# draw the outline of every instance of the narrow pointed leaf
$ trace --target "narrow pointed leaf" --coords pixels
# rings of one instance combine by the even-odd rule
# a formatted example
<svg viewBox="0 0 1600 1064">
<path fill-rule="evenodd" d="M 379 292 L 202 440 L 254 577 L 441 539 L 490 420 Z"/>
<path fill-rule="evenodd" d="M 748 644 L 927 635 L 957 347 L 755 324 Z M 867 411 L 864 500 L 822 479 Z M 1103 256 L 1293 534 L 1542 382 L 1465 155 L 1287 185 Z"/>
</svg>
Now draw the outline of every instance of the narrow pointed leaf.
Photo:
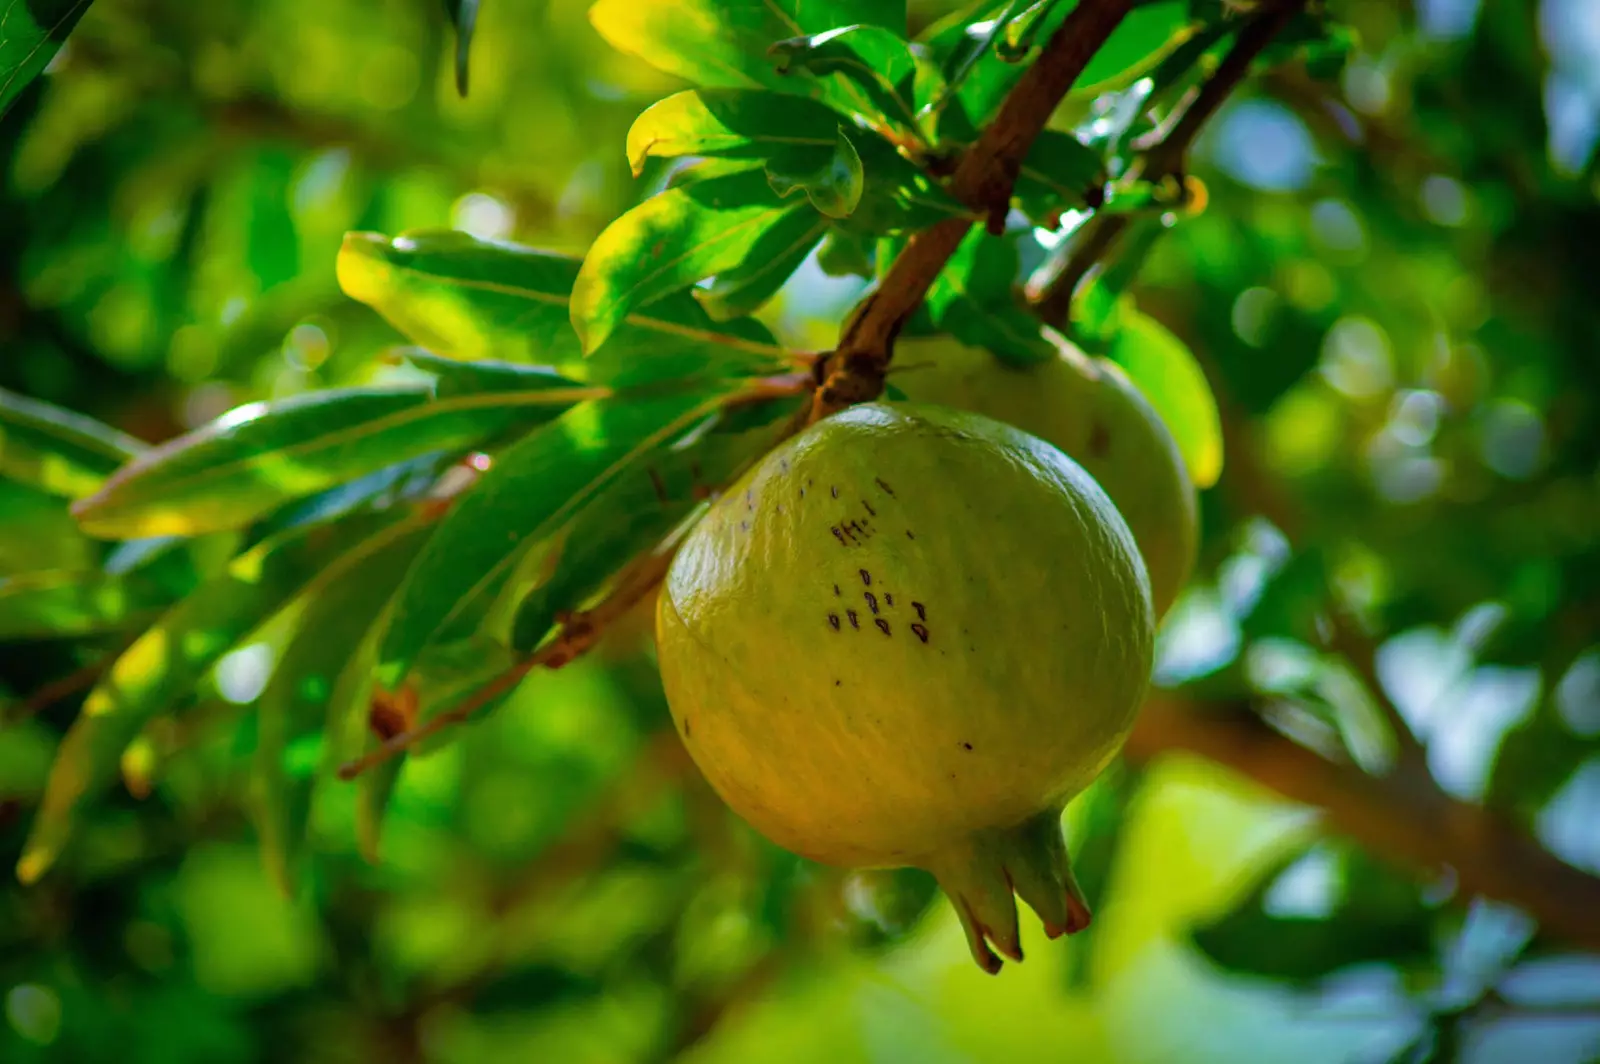
<svg viewBox="0 0 1600 1064">
<path fill-rule="evenodd" d="M 457 500 L 402 585 L 378 654 L 379 682 L 391 692 L 399 687 L 424 649 L 488 591 L 496 578 L 517 565 L 527 550 L 559 530 L 586 505 L 614 487 L 621 478 L 718 408 L 721 395 L 678 394 L 583 404 L 501 453 L 475 488 Z"/>
<path fill-rule="evenodd" d="M 1122 328 L 1110 350 L 1109 358 L 1121 365 L 1164 420 L 1179 446 L 1192 480 L 1201 489 L 1214 485 L 1220 475 L 1224 459 L 1219 411 L 1203 371 L 1186 345 L 1157 321 L 1134 310 L 1125 315 Z"/>
<path fill-rule="evenodd" d="M 479 5 L 479 0 L 445 0 L 445 4 L 456 32 L 456 45 L 454 61 L 455 80 L 458 94 L 464 98 L 468 92 L 470 47 L 474 35 Z"/>
<path fill-rule="evenodd" d="M 295 622 L 294 632 L 280 654 L 269 680 L 256 703 L 257 739 L 253 771 L 255 820 L 267 870 L 287 895 L 295 892 L 315 779 L 314 767 L 288 764 L 291 749 L 322 730 L 330 698 L 343 668 L 355 654 L 369 625 L 382 611 L 432 528 L 417 522 L 399 522 L 371 536 L 329 562 L 304 594 L 309 600 Z"/>
<path fill-rule="evenodd" d="M 199 533 L 242 526 L 281 505 L 412 457 L 438 451 L 461 451 L 510 427 L 533 425 L 594 394 L 592 390 L 556 391 L 435 398 L 427 385 L 392 385 L 328 390 L 240 408 L 206 426 L 149 451 L 111 477 L 97 493 L 75 504 L 74 513 L 87 532 L 107 538 Z"/>
<path fill-rule="evenodd" d="M 634 123 L 627 136 L 627 155 L 635 176 L 639 176 L 649 156 L 668 158 L 687 156 L 766 159 L 783 148 L 798 146 L 832 149 L 841 118 L 829 108 L 805 99 L 766 91 L 730 89 L 703 89 L 681 92 L 665 98 L 645 110 Z"/>
<path fill-rule="evenodd" d="M 751 169 L 663 191 L 628 211 L 606 228 L 591 246 L 572 290 L 571 320 L 587 352 L 600 347 L 631 312 L 667 295 L 684 292 L 705 278 L 739 265 L 763 236 L 795 208 L 776 194 L 760 169 Z"/>
<path fill-rule="evenodd" d="M 357 514 L 336 523 L 294 529 L 239 556 L 221 576 L 208 582 L 166 614 L 118 658 L 106 677 L 90 692 L 79 715 L 62 742 L 46 792 L 17 869 L 23 882 L 36 881 L 53 863 L 68 839 L 76 815 L 115 779 L 123 752 L 152 717 L 189 695 L 198 679 L 242 638 L 268 620 L 307 585 L 328 560 L 398 519 L 391 514 Z"/>
<path fill-rule="evenodd" d="M 605 347 L 585 359 L 570 320 L 569 302 L 582 260 L 449 232 L 422 232 L 389 239 L 370 233 L 348 233 L 338 259 L 339 280 L 346 293 L 374 308 L 415 343 L 436 354 L 467 361 L 486 360 L 544 365 L 580 381 L 621 387 L 667 380 L 710 379 L 775 372 L 787 365 L 786 354 L 765 327 L 751 319 L 714 322 L 688 293 L 662 299 L 618 323 Z"/>
<path fill-rule="evenodd" d="M 0 578 L 0 640 L 59 638 L 99 634 L 125 628 L 172 604 L 175 595 L 158 579 L 144 573 L 114 574 L 93 570 L 49 570 Z"/>
<path fill-rule="evenodd" d="M 143 443 L 86 416 L 0 389 L 0 475 L 60 496 L 75 498 L 91 493 L 118 467 L 147 449 Z"/>
<path fill-rule="evenodd" d="M 566 389 L 582 389 L 584 385 L 547 367 L 494 361 L 463 362 L 418 350 L 406 351 L 406 362 L 435 377 L 435 394 L 440 398 L 487 393 L 530 392 Z"/>
<path fill-rule="evenodd" d="M 780 224 L 770 229 L 739 266 L 719 273 L 709 287 L 695 290 L 695 295 L 713 319 L 724 319 L 752 313 L 767 303 L 799 267 L 829 229 L 828 220 L 809 210 L 796 210 L 786 215 Z"/>
<path fill-rule="evenodd" d="M 11 103 L 49 63 L 89 6 L 90 0 L 10 0 L 0 18 L 0 114 L 4 114 Z"/>
</svg>

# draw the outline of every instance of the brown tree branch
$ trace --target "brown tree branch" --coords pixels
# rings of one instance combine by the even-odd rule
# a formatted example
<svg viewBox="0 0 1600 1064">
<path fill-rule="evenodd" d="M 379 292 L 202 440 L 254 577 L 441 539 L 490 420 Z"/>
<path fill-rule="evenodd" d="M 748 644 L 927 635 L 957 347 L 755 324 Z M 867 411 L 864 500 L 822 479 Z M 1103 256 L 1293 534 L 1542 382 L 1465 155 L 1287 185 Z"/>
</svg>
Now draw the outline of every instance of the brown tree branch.
<svg viewBox="0 0 1600 1064">
<path fill-rule="evenodd" d="M 1007 96 L 996 117 L 963 156 L 950 182 L 952 195 L 986 219 L 992 232 L 1004 220 L 1013 184 L 1024 156 L 1068 90 L 1129 11 L 1131 0 L 1082 0 L 1047 42 L 1036 62 L 1028 68 Z M 972 227 L 973 218 L 952 218 L 913 235 L 876 290 L 858 309 L 845 328 L 838 347 L 823 363 L 811 413 L 812 421 L 881 394 L 896 335 Z"/>
<path fill-rule="evenodd" d="M 1247 704 L 1195 705 L 1158 695 L 1146 703 L 1127 747 L 1129 756 L 1142 761 L 1170 751 L 1187 751 L 1228 767 L 1293 800 L 1323 809 L 1332 827 L 1386 858 L 1425 871 L 1453 870 L 1464 894 L 1485 896 L 1524 909 L 1553 934 L 1581 948 L 1600 951 L 1600 880 L 1559 860 L 1523 832 L 1486 809 L 1445 795 L 1428 776 L 1403 771 L 1380 778 L 1323 758 L 1274 731 Z"/>
<path fill-rule="evenodd" d="M 1244 79 L 1256 58 L 1304 5 L 1307 0 L 1285 0 L 1253 17 L 1240 31 L 1232 48 L 1161 140 L 1131 166 L 1123 181 L 1143 180 L 1154 183 L 1183 174 L 1189 150 L 1202 129 Z M 1132 218 L 1128 214 L 1099 214 L 1086 224 L 1088 228 L 1074 242 L 1065 263 L 1053 271 L 1049 283 L 1032 297 L 1035 312 L 1047 323 L 1059 327 L 1068 321 L 1073 295 L 1085 276 L 1121 238 Z"/>
</svg>

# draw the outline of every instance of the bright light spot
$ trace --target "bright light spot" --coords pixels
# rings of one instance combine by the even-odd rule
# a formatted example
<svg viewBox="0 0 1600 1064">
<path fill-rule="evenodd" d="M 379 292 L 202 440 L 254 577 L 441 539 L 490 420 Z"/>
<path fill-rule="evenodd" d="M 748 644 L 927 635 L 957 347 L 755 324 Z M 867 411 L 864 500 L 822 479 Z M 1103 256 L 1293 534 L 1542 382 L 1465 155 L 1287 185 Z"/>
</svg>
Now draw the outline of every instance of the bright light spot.
<svg viewBox="0 0 1600 1064">
<path fill-rule="evenodd" d="M 295 213 L 304 214 L 331 203 L 343 187 L 351 164 L 351 154 L 348 148 L 338 147 L 320 152 L 303 168 L 293 188 L 292 199 Z"/>
<path fill-rule="evenodd" d="M 1238 652 L 1241 639 L 1239 628 L 1214 591 L 1196 587 L 1175 605 L 1158 635 L 1154 678 L 1157 685 L 1170 686 L 1211 673 L 1234 659 Z"/>
<path fill-rule="evenodd" d="M 5 1014 L 12 1028 L 23 1038 L 38 1045 L 51 1045 L 59 1033 L 62 1017 L 62 1009 L 59 997 L 53 990 L 37 984 L 23 983 L 12 988 L 5 998 Z"/>
<path fill-rule="evenodd" d="M 1453 227 L 1462 225 L 1466 221 L 1468 212 L 1467 189 L 1458 181 L 1445 175 L 1435 174 L 1425 179 L 1421 187 L 1420 198 L 1424 212 L 1436 224 Z"/>
<path fill-rule="evenodd" d="M 1282 873 L 1267 890 L 1262 901 L 1263 909 L 1270 917 L 1324 919 L 1332 913 L 1336 900 L 1338 880 L 1337 856 L 1323 847 L 1314 847 Z"/>
<path fill-rule="evenodd" d="M 1471 34 L 1479 12 L 1481 0 L 1415 0 L 1418 28 L 1423 36 L 1439 41 L 1458 40 Z"/>
<path fill-rule="evenodd" d="M 249 301 L 241 296 L 234 296 L 225 301 L 219 311 L 219 322 L 224 325 L 231 325 L 239 319 L 249 307 Z"/>
<path fill-rule="evenodd" d="M 1351 206 L 1342 201 L 1334 199 L 1322 199 L 1311 208 L 1312 233 L 1317 242 L 1329 250 L 1345 253 L 1355 259 L 1364 255 L 1367 249 L 1367 236 L 1365 227 L 1360 217 Z"/>
<path fill-rule="evenodd" d="M 452 227 L 484 240 L 501 240 L 511 235 L 515 225 L 515 213 L 508 204 L 486 193 L 473 191 L 458 199 L 452 209 Z"/>
<path fill-rule="evenodd" d="M 327 333 L 318 325 L 308 322 L 303 322 L 292 328 L 285 338 L 282 348 L 283 357 L 293 368 L 304 371 L 314 371 L 326 361 L 331 345 Z"/>
<path fill-rule="evenodd" d="M 1512 399 L 1501 399 L 1491 404 L 1484 414 L 1481 429 L 1481 447 L 1485 463 L 1494 471 L 1509 479 L 1527 479 L 1541 467 L 1544 455 L 1544 426 L 1539 413 L 1526 403 Z"/>
<path fill-rule="evenodd" d="M 1407 390 L 1397 393 L 1391 406 L 1389 430 L 1399 442 L 1409 447 L 1425 447 L 1433 440 L 1439 424 L 1443 403 L 1438 393 L 1426 390 Z"/>
<path fill-rule="evenodd" d="M 1273 313 L 1279 302 L 1277 294 L 1270 289 L 1258 286 L 1247 289 L 1240 293 L 1233 305 L 1231 317 L 1233 329 L 1242 341 L 1253 347 L 1260 347 L 1264 344 Z"/>
<path fill-rule="evenodd" d="M 492 456 L 479 452 L 471 454 L 467 461 L 472 468 L 480 472 L 486 472 L 490 467 L 492 463 Z"/>
<path fill-rule="evenodd" d="M 265 688 L 270 677 L 275 657 L 272 646 L 265 643 L 256 643 L 228 653 L 215 666 L 215 676 L 217 689 L 225 700 L 237 704 L 247 704 L 255 701 Z"/>
<path fill-rule="evenodd" d="M 1547 151 L 1554 170 L 1566 176 L 1574 176 L 1582 171 L 1593 153 L 1600 134 L 1600 105 L 1578 77 L 1557 71 L 1546 74 L 1543 91 L 1547 131 Z"/>
<path fill-rule="evenodd" d="M 1342 78 L 1342 87 L 1346 98 L 1353 107 L 1368 114 L 1380 114 L 1388 108 L 1392 94 L 1391 78 L 1387 67 L 1374 57 L 1357 54 L 1347 63 Z"/>
<path fill-rule="evenodd" d="M 1374 440 L 1375 445 L 1368 453 L 1369 466 L 1375 488 L 1382 497 L 1397 504 L 1412 504 L 1427 498 L 1438 491 L 1444 479 L 1445 464 L 1433 457 L 1387 453 L 1379 444 L 1385 437 L 1381 436 Z"/>
<path fill-rule="evenodd" d="M 1568 862 L 1589 871 L 1600 872 L 1600 758 L 1591 758 L 1574 775 L 1541 812 L 1538 819 L 1538 831 L 1551 850 Z"/>
<path fill-rule="evenodd" d="M 1473 671 L 1463 686 L 1449 695 L 1448 727 L 1436 728 L 1428 744 L 1428 765 L 1443 790 L 1462 798 L 1480 798 L 1486 786 L 1494 755 L 1505 732 L 1533 713 L 1541 685 L 1538 669 L 1485 666 Z"/>
<path fill-rule="evenodd" d="M 1428 737 L 1441 710 L 1443 697 L 1471 666 L 1471 658 L 1464 647 L 1437 628 L 1416 628 L 1396 635 L 1381 645 L 1376 652 L 1376 671 L 1382 687 L 1395 704 L 1410 727 L 1421 738 Z"/>
<path fill-rule="evenodd" d="M 1301 120 L 1284 106 L 1263 100 L 1249 100 L 1229 108 L 1210 143 L 1212 154 L 1220 168 L 1242 184 L 1269 191 L 1293 191 L 1306 187 L 1319 164 L 1311 137 Z"/>
<path fill-rule="evenodd" d="M 1377 323 L 1368 318 L 1357 316 L 1346 316 L 1337 321 L 1327 334 L 1322 347 L 1322 374 L 1334 388 L 1353 398 L 1371 398 L 1382 394 L 1390 388 L 1393 380 L 1392 355 L 1388 336 Z"/>
<path fill-rule="evenodd" d="M 1266 693 L 1288 695 L 1305 689 L 1313 682 L 1321 664 L 1320 655 L 1312 648 L 1298 641 L 1284 638 L 1263 638 L 1251 643 L 1245 654 L 1246 679 L 1255 690 Z"/>
<path fill-rule="evenodd" d="M 1586 738 L 1600 737 L 1600 646 L 1592 647 L 1577 658 L 1558 683 L 1554 692 L 1555 707 L 1562 719 L 1576 735 Z"/>
</svg>

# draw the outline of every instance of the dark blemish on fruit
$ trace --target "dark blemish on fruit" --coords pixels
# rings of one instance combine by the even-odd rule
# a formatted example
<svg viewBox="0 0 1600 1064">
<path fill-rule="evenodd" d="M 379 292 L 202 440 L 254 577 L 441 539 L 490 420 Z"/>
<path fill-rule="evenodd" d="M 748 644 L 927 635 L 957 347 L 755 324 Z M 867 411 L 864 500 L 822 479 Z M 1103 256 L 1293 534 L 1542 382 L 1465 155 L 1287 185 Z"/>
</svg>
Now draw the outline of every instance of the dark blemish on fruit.
<svg viewBox="0 0 1600 1064">
<path fill-rule="evenodd" d="M 859 569 L 858 571 L 862 579 L 864 585 L 870 586 L 871 582 L 871 575 L 866 569 Z"/>
<path fill-rule="evenodd" d="M 875 596 L 870 592 L 865 592 L 864 596 L 871 612 L 876 615 L 879 611 L 878 604 Z"/>
<path fill-rule="evenodd" d="M 905 532 L 907 538 L 914 540 L 915 536 L 911 530 L 907 529 Z"/>
<path fill-rule="evenodd" d="M 855 534 L 861 534 L 865 531 L 856 520 L 851 520 L 845 527 L 850 530 Z"/>
<path fill-rule="evenodd" d="M 742 530 L 747 532 L 751 529 L 748 520 L 741 520 L 740 526 Z"/>
<path fill-rule="evenodd" d="M 781 503 L 775 505 L 775 513 L 780 514 L 784 511 Z"/>
<path fill-rule="evenodd" d="M 690 719 L 685 718 L 684 723 L 684 735 L 686 739 L 692 735 L 692 723 Z"/>
<path fill-rule="evenodd" d="M 842 545 L 847 545 L 846 540 L 842 531 L 839 527 L 835 526 L 831 530 L 834 535 Z"/>
<path fill-rule="evenodd" d="M 658 471 L 653 467 L 648 470 L 648 474 L 651 480 L 653 488 L 658 498 L 659 502 L 665 505 L 669 502 L 669 497 L 665 486 Z"/>
<path fill-rule="evenodd" d="M 852 609 L 846 611 L 847 618 L 853 629 L 859 629 L 858 617 L 856 612 Z"/>
<path fill-rule="evenodd" d="M 887 636 L 891 635 L 890 625 L 888 621 L 882 618 L 875 619 L 876 626 Z"/>
<path fill-rule="evenodd" d="M 836 597 L 841 596 L 841 591 L 838 585 L 834 583 L 833 587 L 833 591 Z"/>
<path fill-rule="evenodd" d="M 835 686 L 842 686 L 842 680 L 836 678 L 835 682 Z"/>
<path fill-rule="evenodd" d="M 1108 452 L 1111 440 L 1109 432 L 1105 426 L 1097 423 L 1092 428 L 1088 443 L 1088 448 L 1091 455 L 1098 458 L 1103 458 Z"/>
<path fill-rule="evenodd" d="M 875 483 L 886 493 L 892 497 L 894 497 L 895 493 L 891 487 L 881 478 L 875 478 Z"/>
<path fill-rule="evenodd" d="M 831 494 L 833 498 L 837 499 L 839 495 L 839 490 L 836 485 L 831 487 Z"/>
<path fill-rule="evenodd" d="M 969 751 L 973 750 L 973 745 L 969 742 L 964 742 L 960 745 L 966 750 Z"/>
<path fill-rule="evenodd" d="M 830 612 L 828 615 L 828 620 L 832 628 L 836 631 L 840 630 L 841 626 L 840 620 L 838 614 Z"/>
<path fill-rule="evenodd" d="M 885 593 L 885 599 L 888 606 L 893 606 L 893 598 L 892 593 Z"/>
<path fill-rule="evenodd" d="M 871 505 L 869 501 L 863 500 L 863 505 L 870 516 L 877 516 L 876 512 Z"/>
<path fill-rule="evenodd" d="M 919 620 L 924 621 L 926 620 L 925 609 L 924 605 L 914 600 L 911 604 L 917 612 Z"/>
<path fill-rule="evenodd" d="M 913 631 L 923 643 L 927 643 L 929 638 L 929 632 L 925 625 L 918 623 L 913 623 L 911 627 Z"/>
<path fill-rule="evenodd" d="M 780 468 L 782 472 L 787 473 L 790 468 L 787 458 L 780 458 Z"/>
</svg>

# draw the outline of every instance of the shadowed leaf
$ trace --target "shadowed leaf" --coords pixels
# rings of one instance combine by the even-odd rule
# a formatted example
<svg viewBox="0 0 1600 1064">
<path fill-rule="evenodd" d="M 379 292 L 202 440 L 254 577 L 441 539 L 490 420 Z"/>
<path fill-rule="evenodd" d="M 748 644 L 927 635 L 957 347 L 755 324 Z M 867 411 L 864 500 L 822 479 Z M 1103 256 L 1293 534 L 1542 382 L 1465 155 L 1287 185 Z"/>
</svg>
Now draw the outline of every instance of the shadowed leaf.
<svg viewBox="0 0 1600 1064">
<path fill-rule="evenodd" d="M 0 115 L 4 113 L 11 103 L 49 63 L 89 6 L 90 0 L 9 0 L 0 16 Z"/>
<path fill-rule="evenodd" d="M 143 443 L 83 415 L 0 389 L 0 475 L 60 496 L 75 498 L 91 493 L 118 467 L 147 449 Z"/>
</svg>

